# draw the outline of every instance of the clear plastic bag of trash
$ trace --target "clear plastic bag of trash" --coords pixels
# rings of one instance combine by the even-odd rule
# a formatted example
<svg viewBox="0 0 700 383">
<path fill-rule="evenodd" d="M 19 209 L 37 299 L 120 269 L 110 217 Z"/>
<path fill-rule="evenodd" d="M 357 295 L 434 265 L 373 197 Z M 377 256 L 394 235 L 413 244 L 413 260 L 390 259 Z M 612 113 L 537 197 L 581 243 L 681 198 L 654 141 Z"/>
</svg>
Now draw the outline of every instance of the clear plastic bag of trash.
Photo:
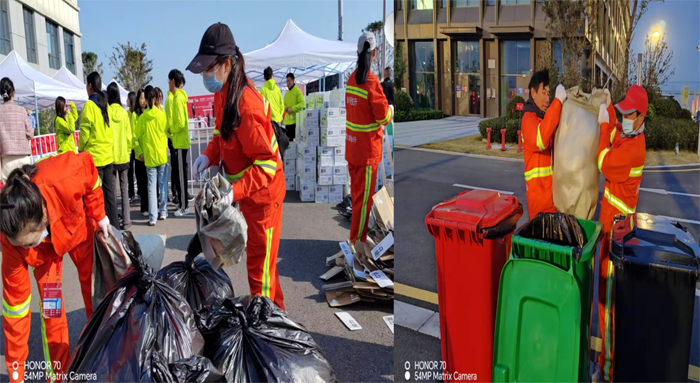
<svg viewBox="0 0 700 383">
<path fill-rule="evenodd" d="M 585 245 L 585 239 L 582 227 L 574 215 L 562 213 L 540 213 L 531 219 L 515 232 L 515 235 L 520 236 L 525 238 L 542 240 L 559 245 L 581 248 Z"/>
<path fill-rule="evenodd" d="M 199 354 L 204 346 L 204 340 L 197 328 L 194 314 L 182 295 L 163 282 L 156 279 L 155 273 L 143 260 L 140 248 L 130 232 L 124 231 L 122 235 L 122 244 L 132 263 L 132 267 L 107 294 L 87 322 L 73 351 L 70 366 L 65 373 L 87 374 L 78 376 L 96 376 L 96 381 L 111 382 L 132 382 L 149 381 L 149 369 L 152 352 L 157 351 L 162 353 L 168 364 Z"/>
<path fill-rule="evenodd" d="M 233 299 L 228 299 L 213 308 L 202 310 L 199 314 L 199 327 L 205 338 L 204 356 L 210 359 L 216 368 L 225 374 L 227 381 L 231 383 L 272 382 L 295 382 L 299 383 L 316 382 L 338 382 L 335 373 L 321 350 L 304 327 L 290 319 L 286 313 L 267 298 L 258 296 L 244 296 Z"/>
<path fill-rule="evenodd" d="M 211 265 L 215 269 L 239 263 L 246 251 L 247 235 L 247 224 L 239 208 L 238 203 L 231 205 L 222 202 L 221 198 L 231 192 L 232 186 L 221 174 L 217 174 L 207 181 L 195 200 L 195 206 L 197 230 L 205 258 Z"/>
<path fill-rule="evenodd" d="M 159 271 L 157 277 L 183 295 L 194 312 L 213 305 L 227 298 L 234 296 L 234 290 L 230 279 L 223 269 L 216 270 L 203 258 L 198 256 L 202 251 L 199 235 L 194 235 L 189 244 L 187 254 L 184 261 L 173 262 Z"/>
<path fill-rule="evenodd" d="M 151 354 L 150 371 L 150 381 L 157 383 L 226 383 L 226 379 L 213 365 L 207 358 L 197 355 L 184 359 L 179 360 L 173 363 L 168 363 L 165 357 L 162 353 L 156 351 Z"/>
</svg>

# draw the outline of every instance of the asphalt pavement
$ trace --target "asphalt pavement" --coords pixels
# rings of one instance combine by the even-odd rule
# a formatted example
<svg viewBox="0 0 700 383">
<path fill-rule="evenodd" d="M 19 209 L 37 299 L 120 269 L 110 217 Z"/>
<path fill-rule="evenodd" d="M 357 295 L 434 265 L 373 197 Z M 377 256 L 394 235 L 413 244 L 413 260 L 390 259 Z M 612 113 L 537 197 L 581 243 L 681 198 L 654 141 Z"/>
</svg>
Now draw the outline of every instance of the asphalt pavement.
<svg viewBox="0 0 700 383">
<path fill-rule="evenodd" d="M 381 317 L 393 314 L 393 305 L 361 303 L 340 309 L 329 307 L 324 296 L 319 293 L 324 282 L 318 278 L 329 269 L 325 266 L 325 258 L 340 252 L 338 243 L 348 238 L 349 222 L 338 214 L 332 204 L 301 203 L 297 192 L 289 192 L 285 200 L 278 267 L 286 308 L 291 318 L 305 326 L 322 349 L 341 381 L 347 382 L 368 381 L 374 382 L 393 381 L 393 354 L 394 336 Z M 184 259 L 186 247 L 195 230 L 194 215 L 179 218 L 174 216 L 174 206 L 169 204 L 170 216 L 166 221 L 159 221 L 155 227 L 149 227 L 146 218 L 141 216 L 137 206 L 132 206 L 133 233 L 165 234 L 167 238 L 163 265 Z M 75 346 L 86 319 L 78 282 L 77 271 L 67 256 L 63 266 L 64 280 L 63 293 L 68 320 L 71 347 Z M 29 361 L 43 361 L 39 309 L 39 296 L 35 293 L 32 298 L 31 310 L 32 324 L 29 342 Z M 249 294 L 246 266 L 244 262 L 224 269 L 232 281 L 236 296 Z M 334 314 L 342 311 L 349 312 L 362 327 L 359 331 L 350 332 Z M 8 381 L 3 351 L 0 357 L 0 381 Z M 342 274 L 329 282 L 338 282 L 343 280 Z M 4 344 L 4 333 L 0 332 L 0 344 Z"/>
<path fill-rule="evenodd" d="M 400 133 L 395 136 L 395 145 L 400 146 L 409 147 L 418 146 L 430 143 L 454 139 L 478 133 L 478 125 L 482 118 L 475 117 L 454 116 L 438 120 L 395 123 L 395 130 Z"/>
<path fill-rule="evenodd" d="M 434 239 L 427 231 L 424 222 L 426 216 L 436 204 L 474 187 L 492 189 L 515 194 L 524 206 L 525 212 L 518 225 L 525 223 L 528 218 L 522 162 L 500 160 L 406 148 L 395 150 L 396 175 L 395 184 L 396 205 L 406 208 L 396 209 L 396 236 L 395 252 L 401 255 L 402 261 L 396 264 L 396 282 L 437 294 Z M 667 169 L 650 169 L 644 171 L 641 188 L 657 189 L 655 193 L 642 190 L 636 211 L 682 219 L 697 242 L 700 231 L 700 225 L 691 222 L 700 222 L 700 170 L 698 166 Z M 433 351 L 427 355 L 423 351 L 402 347 L 396 352 L 395 365 L 397 380 L 402 379 L 404 362 L 440 358 L 440 340 L 403 328 L 397 332 L 396 344 L 420 344 L 423 348 Z M 696 297 L 691 353 L 691 365 L 700 366 L 700 330 L 697 325 L 700 320 L 700 300 Z M 419 299 L 398 295 L 397 300 L 438 312 L 438 305 Z M 598 325 L 593 325 L 591 335 L 599 337 Z M 601 176 L 599 201 L 605 181 Z M 597 318 L 597 311 L 593 311 L 593 318 Z M 598 219 L 599 207 L 594 219 Z"/>
</svg>

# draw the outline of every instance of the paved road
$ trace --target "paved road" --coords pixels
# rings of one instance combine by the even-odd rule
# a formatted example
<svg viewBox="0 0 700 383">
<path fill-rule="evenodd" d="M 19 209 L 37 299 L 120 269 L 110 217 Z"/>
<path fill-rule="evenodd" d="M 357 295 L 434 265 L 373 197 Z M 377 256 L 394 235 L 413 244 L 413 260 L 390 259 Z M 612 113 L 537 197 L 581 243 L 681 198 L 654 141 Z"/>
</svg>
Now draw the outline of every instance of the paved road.
<svg viewBox="0 0 700 383">
<path fill-rule="evenodd" d="M 478 123 L 483 119 L 478 117 L 462 117 L 458 116 L 437 120 L 395 123 L 396 132 L 401 132 L 395 136 L 395 145 L 399 146 L 408 147 L 418 146 L 430 143 L 453 139 L 478 133 Z"/>
<path fill-rule="evenodd" d="M 362 304 L 348 307 L 343 310 L 328 307 L 325 297 L 318 294 L 323 283 L 318 277 L 327 271 L 325 258 L 339 252 L 338 243 L 348 237 L 349 223 L 337 214 L 332 205 L 301 203 L 296 192 L 289 192 L 284 204 L 284 214 L 278 266 L 287 309 L 291 318 L 305 325 L 325 353 L 341 381 L 370 381 L 374 382 L 393 381 L 393 351 L 394 337 L 381 317 L 393 314 L 393 306 L 389 304 Z M 147 227 L 147 220 L 138 213 L 138 207 L 132 206 L 133 232 L 140 233 L 167 234 L 167 238 L 164 265 L 184 258 L 187 245 L 195 227 L 194 217 L 174 218 L 171 204 L 171 216 L 165 221 L 159 221 L 156 227 Z M 64 296 L 69 324 L 70 342 L 74 347 L 86 321 L 75 268 L 70 260 L 64 263 Z M 31 307 L 32 324 L 28 361 L 43 361 L 38 295 L 34 293 Z M 245 262 L 225 269 L 231 279 L 237 295 L 249 294 Z M 350 333 L 334 314 L 340 311 L 349 312 L 364 329 Z M 8 381 L 3 352 L 0 358 L 0 381 Z M 4 344 L 4 334 L 0 332 L 0 344 Z M 336 277 L 333 282 L 341 281 L 343 277 Z"/>
<path fill-rule="evenodd" d="M 396 176 L 395 182 L 397 206 L 410 207 L 396 210 L 397 236 L 401 238 L 395 245 L 396 254 L 401 254 L 402 260 L 396 264 L 396 282 L 432 292 L 437 292 L 437 288 L 433 238 L 426 231 L 424 220 L 434 205 L 467 189 L 452 186 L 460 184 L 513 192 L 524 205 L 526 213 L 519 222 L 519 226 L 527 220 L 527 207 L 522 163 L 428 152 L 411 149 L 396 149 Z M 680 195 L 662 195 L 642 191 L 638 205 L 638 211 L 696 221 L 700 221 L 700 198 Z M 642 187 L 682 193 L 700 195 L 700 170 L 674 169 L 673 172 L 645 171 L 642 180 Z M 412 331 L 413 338 L 405 334 L 400 339 L 397 331 L 397 344 L 404 344 L 406 338 L 413 339 L 406 344 L 419 343 L 434 351 L 430 356 L 431 360 L 440 357 L 439 340 Z M 700 303 L 696 296 L 695 323 L 691 361 L 696 366 L 700 366 L 700 331 L 697 324 L 700 319 Z M 396 354 L 395 369 L 399 380 L 405 360 L 424 360 L 425 354 L 414 353 L 410 349 Z M 396 299 L 437 312 L 437 305 L 401 296 Z M 696 241 L 700 232 L 700 225 L 686 224 Z M 597 335 L 597 326 L 592 326 Z M 603 185 L 601 180 L 601 194 Z"/>
</svg>

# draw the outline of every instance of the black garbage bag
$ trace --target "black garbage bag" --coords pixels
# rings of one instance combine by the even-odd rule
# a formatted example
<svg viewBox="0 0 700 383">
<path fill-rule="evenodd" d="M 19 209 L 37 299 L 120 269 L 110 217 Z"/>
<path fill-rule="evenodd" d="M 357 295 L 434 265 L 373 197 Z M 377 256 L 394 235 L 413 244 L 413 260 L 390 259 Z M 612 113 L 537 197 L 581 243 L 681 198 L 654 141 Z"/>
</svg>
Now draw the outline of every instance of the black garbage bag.
<svg viewBox="0 0 700 383">
<path fill-rule="evenodd" d="M 140 248 L 130 232 L 124 230 L 122 237 L 122 244 L 132 263 L 131 270 L 127 272 L 107 294 L 89 319 L 80 336 L 78 343 L 73 352 L 70 365 L 66 372 L 79 374 L 77 378 L 68 381 L 81 381 L 86 376 L 93 380 L 105 382 L 133 382 L 150 381 L 151 354 L 156 351 L 162 353 L 166 361 L 170 363 L 199 354 L 203 346 L 203 339 L 197 328 L 193 312 L 184 297 L 165 283 L 156 279 L 153 270 L 143 261 Z"/>
<path fill-rule="evenodd" d="M 213 365 L 207 358 L 197 355 L 168 364 L 164 355 L 160 352 L 154 351 L 151 356 L 150 369 L 152 383 L 226 383 L 226 379 Z"/>
<path fill-rule="evenodd" d="M 336 209 L 338 210 L 339 214 L 343 216 L 347 219 L 350 220 L 352 215 L 352 195 L 348 194 L 343 200 L 342 202 L 336 205 Z"/>
<path fill-rule="evenodd" d="M 194 312 L 199 312 L 203 307 L 208 307 L 224 299 L 235 296 L 231 281 L 223 269 L 214 270 L 210 264 L 202 257 L 198 257 L 202 250 L 199 236 L 195 234 L 189 243 L 186 257 L 184 261 L 174 262 L 159 271 L 157 277 L 184 296 Z"/>
<path fill-rule="evenodd" d="M 538 239 L 560 245 L 581 248 L 585 245 L 585 240 L 582 227 L 574 215 L 561 213 L 540 213 L 531 219 L 516 231 L 515 235 L 531 239 Z"/>
<path fill-rule="evenodd" d="M 337 382 L 336 375 L 320 348 L 303 326 L 291 320 L 284 311 L 267 298 L 256 296 L 244 296 L 227 300 L 214 307 L 202 310 L 199 314 L 199 326 L 205 339 L 203 355 L 211 360 L 215 367 L 225 374 L 227 381 L 231 383 L 270 382 Z"/>
</svg>

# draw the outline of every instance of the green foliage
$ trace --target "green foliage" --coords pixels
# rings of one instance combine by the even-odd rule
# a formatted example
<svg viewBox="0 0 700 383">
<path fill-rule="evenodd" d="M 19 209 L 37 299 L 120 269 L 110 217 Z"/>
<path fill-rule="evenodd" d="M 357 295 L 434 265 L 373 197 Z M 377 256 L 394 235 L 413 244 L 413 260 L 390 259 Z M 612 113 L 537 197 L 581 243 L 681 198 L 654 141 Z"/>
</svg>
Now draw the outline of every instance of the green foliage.
<svg viewBox="0 0 700 383">
<path fill-rule="evenodd" d="M 40 110 L 38 114 L 39 118 L 40 134 L 47 134 L 54 133 L 53 114 L 53 109 L 43 109 L 45 110 Z"/>
<path fill-rule="evenodd" d="M 656 115 L 656 110 L 653 104 L 649 104 L 647 114 L 645 118 L 645 121 L 651 121 L 655 119 L 657 114 Z M 619 116 L 617 121 L 621 121 L 621 116 Z"/>
<path fill-rule="evenodd" d="M 400 111 L 395 112 L 395 122 L 419 121 L 426 120 L 430 120 L 441 119 L 447 117 L 445 113 L 440 110 L 430 109 L 413 109 L 408 112 Z"/>
<path fill-rule="evenodd" d="M 674 150 L 676 143 L 679 143 L 679 149 L 696 152 L 698 148 L 698 131 L 697 124 L 690 120 L 669 118 L 657 116 L 654 120 L 649 121 L 645 121 L 645 129 L 644 133 L 646 141 L 646 145 L 647 149 L 665 150 Z"/>
<path fill-rule="evenodd" d="M 395 44 L 396 48 L 394 52 L 394 74 L 395 86 L 398 90 L 404 87 L 403 81 L 407 68 L 407 64 L 405 59 L 403 55 L 403 47 L 400 43 L 396 42 Z"/>
<path fill-rule="evenodd" d="M 656 115 L 660 117 L 673 118 L 682 118 L 682 108 L 679 103 L 675 99 L 671 98 L 659 97 L 654 103 L 656 110 Z"/>
<path fill-rule="evenodd" d="M 505 134 L 506 143 L 517 143 L 517 132 L 520 128 L 520 121 L 519 119 L 504 117 L 499 117 L 495 118 L 483 120 L 479 123 L 479 132 L 485 140 L 488 136 L 487 128 L 492 127 L 491 138 L 491 143 L 501 143 L 501 129 L 506 129 L 506 136 Z"/>
<path fill-rule="evenodd" d="M 405 92 L 399 90 L 395 94 L 395 107 L 397 111 L 399 111 L 408 113 L 413 109 L 414 105 L 412 98 Z"/>
<path fill-rule="evenodd" d="M 692 113 L 687 109 L 682 109 L 679 117 L 681 119 L 687 120 L 691 120 L 692 122 Z"/>
<path fill-rule="evenodd" d="M 515 95 L 510 101 L 509 101 L 506 107 L 506 111 L 508 119 L 509 118 L 520 118 L 522 111 L 517 111 L 516 108 L 516 103 L 525 103 L 525 100 L 520 96 Z"/>
<path fill-rule="evenodd" d="M 98 59 L 98 55 L 92 52 L 83 52 L 82 54 L 83 72 L 84 82 L 87 83 L 87 76 L 93 72 L 97 71 L 102 78 L 103 72 L 102 63 L 97 63 Z"/>
<path fill-rule="evenodd" d="M 147 54 L 146 44 L 144 42 L 140 47 L 136 45 L 132 46 L 129 41 L 127 44 L 119 44 L 115 47 L 110 60 L 110 66 L 116 74 L 117 81 L 128 90 L 135 91 L 151 82 L 152 78 L 151 73 L 153 69 L 153 61 L 146 58 Z"/>
</svg>

